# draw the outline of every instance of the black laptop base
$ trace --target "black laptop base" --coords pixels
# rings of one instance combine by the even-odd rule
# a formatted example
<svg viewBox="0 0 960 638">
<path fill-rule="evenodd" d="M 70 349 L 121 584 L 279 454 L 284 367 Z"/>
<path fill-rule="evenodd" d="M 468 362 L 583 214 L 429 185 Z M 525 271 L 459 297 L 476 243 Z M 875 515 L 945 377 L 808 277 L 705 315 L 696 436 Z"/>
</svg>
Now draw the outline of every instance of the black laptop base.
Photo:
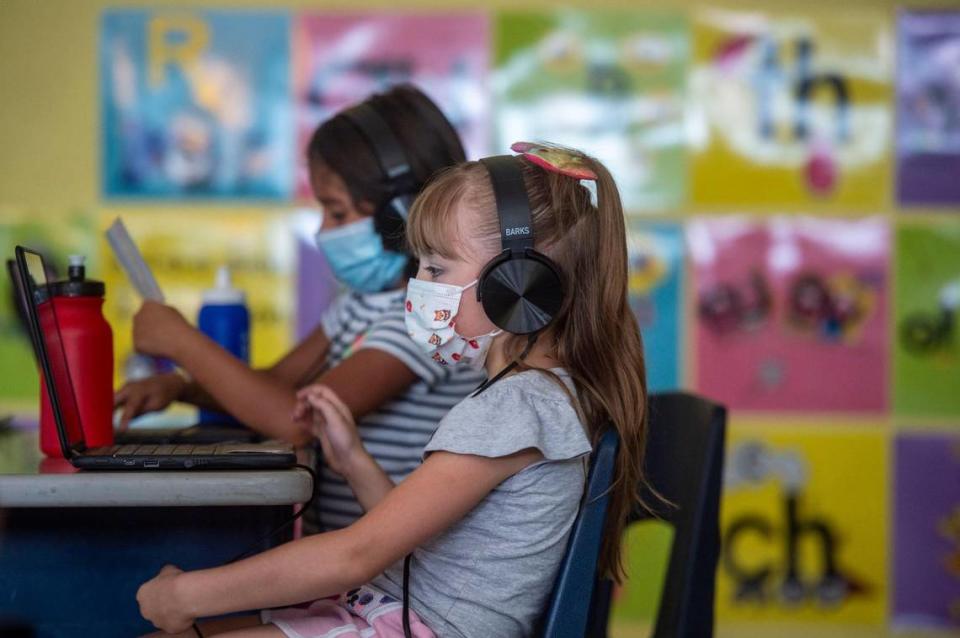
<svg viewBox="0 0 960 638">
<path fill-rule="evenodd" d="M 255 432 L 246 428 L 221 426 L 196 426 L 173 428 L 149 428 L 128 430 L 115 433 L 114 440 L 118 444 L 208 444 L 226 442 L 243 442 L 250 443 L 264 440 L 262 436 Z"/>
<path fill-rule="evenodd" d="M 103 470 L 129 470 L 134 469 L 153 470 L 192 470 L 203 469 L 218 470 L 241 469 L 287 469 L 296 464 L 296 455 L 288 445 L 263 443 L 255 445 L 239 443 L 224 443 L 209 445 L 117 445 L 90 449 L 78 454 L 71 455 L 70 461 L 76 468 Z"/>
</svg>

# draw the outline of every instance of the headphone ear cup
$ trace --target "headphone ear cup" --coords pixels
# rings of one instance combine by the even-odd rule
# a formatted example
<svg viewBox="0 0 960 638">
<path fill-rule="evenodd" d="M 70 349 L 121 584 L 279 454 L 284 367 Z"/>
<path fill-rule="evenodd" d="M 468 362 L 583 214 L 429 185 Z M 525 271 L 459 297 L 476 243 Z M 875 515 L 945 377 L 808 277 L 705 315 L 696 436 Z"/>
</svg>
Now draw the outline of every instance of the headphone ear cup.
<svg viewBox="0 0 960 638">
<path fill-rule="evenodd" d="M 478 296 L 485 312 L 492 322 L 504 331 L 514 334 L 525 335 L 540 331 L 550 323 L 559 311 L 563 301 L 563 283 L 558 270 L 547 257 L 529 250 L 524 257 L 512 257 L 507 251 L 495 259 L 485 268 L 478 283 Z"/>
<path fill-rule="evenodd" d="M 374 212 L 374 227 L 382 239 L 385 249 L 406 254 L 409 250 L 406 243 L 405 226 L 405 216 L 407 211 L 405 198 L 399 196 L 385 202 Z M 403 207 L 403 214 L 397 207 Z"/>
</svg>

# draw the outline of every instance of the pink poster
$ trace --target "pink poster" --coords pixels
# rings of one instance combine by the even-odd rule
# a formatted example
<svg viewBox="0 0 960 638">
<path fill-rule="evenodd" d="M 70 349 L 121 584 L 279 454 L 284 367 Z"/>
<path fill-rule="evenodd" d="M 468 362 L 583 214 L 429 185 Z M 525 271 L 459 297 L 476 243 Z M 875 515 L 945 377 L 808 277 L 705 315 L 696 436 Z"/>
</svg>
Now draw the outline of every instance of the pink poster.
<svg viewBox="0 0 960 638">
<path fill-rule="evenodd" d="M 765 222 L 735 217 L 691 222 L 688 228 L 688 241 L 695 274 L 696 306 L 696 386 L 699 391 L 738 410 L 792 410 L 833 412 L 880 412 L 887 408 L 887 310 L 889 267 L 889 228 L 881 218 L 868 218 L 850 221 L 804 218 L 775 218 Z"/>
<path fill-rule="evenodd" d="M 316 125 L 346 107 L 394 84 L 408 82 L 415 84 L 436 102 L 459 131 L 469 159 L 487 155 L 489 132 L 489 91 L 487 84 L 489 61 L 489 19 L 482 13 L 378 13 L 302 14 L 297 21 L 295 40 L 295 87 L 298 105 L 297 122 L 300 153 L 298 160 L 298 195 L 310 197 L 302 153 Z"/>
</svg>

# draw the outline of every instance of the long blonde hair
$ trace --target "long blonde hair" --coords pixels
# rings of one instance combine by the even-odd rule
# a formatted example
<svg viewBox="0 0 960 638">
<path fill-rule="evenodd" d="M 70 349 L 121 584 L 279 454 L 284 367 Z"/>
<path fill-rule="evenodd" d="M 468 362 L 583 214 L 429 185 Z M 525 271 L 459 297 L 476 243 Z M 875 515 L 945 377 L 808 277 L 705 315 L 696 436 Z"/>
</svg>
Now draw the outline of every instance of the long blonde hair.
<svg viewBox="0 0 960 638">
<path fill-rule="evenodd" d="M 544 335 L 552 355 L 569 372 L 578 394 L 574 402 L 595 446 L 609 426 L 618 431 L 620 443 L 600 560 L 600 572 L 619 581 L 623 574 L 620 540 L 628 517 L 638 503 L 647 417 L 645 364 L 639 328 L 627 299 L 628 268 L 624 217 L 620 197 L 609 171 L 596 159 L 565 148 L 578 156 L 597 176 L 597 205 L 592 204 L 590 191 L 574 178 L 545 170 L 525 160 L 520 160 L 531 208 L 535 248 L 549 256 L 560 267 L 566 286 L 564 304 Z M 456 211 L 462 206 L 472 214 L 470 243 L 478 242 L 492 255 L 500 252 L 499 220 L 488 171 L 480 162 L 467 162 L 442 171 L 424 189 L 412 207 L 407 234 L 415 255 L 437 254 L 450 258 L 457 258 Z M 517 357 L 526 343 L 526 337 L 513 336 L 504 347 L 508 357 Z"/>
</svg>

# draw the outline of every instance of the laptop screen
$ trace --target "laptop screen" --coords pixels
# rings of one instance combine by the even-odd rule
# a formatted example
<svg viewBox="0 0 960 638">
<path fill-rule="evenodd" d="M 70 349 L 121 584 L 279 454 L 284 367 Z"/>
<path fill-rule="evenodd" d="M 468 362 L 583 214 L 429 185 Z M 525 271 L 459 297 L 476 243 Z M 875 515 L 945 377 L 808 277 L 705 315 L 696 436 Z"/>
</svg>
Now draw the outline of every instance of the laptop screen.
<svg viewBox="0 0 960 638">
<path fill-rule="evenodd" d="M 46 267 L 40 254 L 18 248 L 17 257 L 26 268 L 26 281 L 21 282 L 25 285 L 30 302 L 28 312 L 32 330 L 38 340 L 36 344 L 43 374 L 59 429 L 65 433 L 70 448 L 84 447 L 84 437 L 78 408 L 56 313 L 47 291 Z"/>
<path fill-rule="evenodd" d="M 15 260 L 7 259 L 7 267 L 15 303 L 16 319 L 18 322 L 28 334 L 38 366 L 40 365 L 39 359 L 40 355 L 37 351 L 33 335 L 29 328 L 29 324 L 26 293 L 22 284 Z"/>
</svg>

